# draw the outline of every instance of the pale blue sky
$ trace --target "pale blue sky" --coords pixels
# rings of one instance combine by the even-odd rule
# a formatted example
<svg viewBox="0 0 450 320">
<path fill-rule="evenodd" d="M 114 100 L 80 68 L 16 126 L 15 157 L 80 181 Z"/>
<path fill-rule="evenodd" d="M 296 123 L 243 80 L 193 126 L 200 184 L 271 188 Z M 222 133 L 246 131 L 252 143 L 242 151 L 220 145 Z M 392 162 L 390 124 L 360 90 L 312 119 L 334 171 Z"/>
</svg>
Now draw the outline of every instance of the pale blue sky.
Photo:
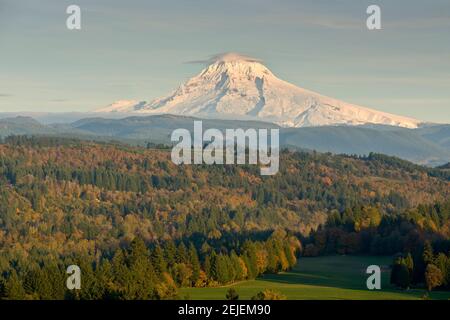
<svg viewBox="0 0 450 320">
<path fill-rule="evenodd" d="M 350 102 L 389 112 L 410 116 L 425 120 L 450 123 L 450 0 L 394 0 L 385 1 L 345 0 L 276 0 L 195 0 L 128 1 L 108 0 L 0 0 L 0 111 L 87 111 L 104 106 L 118 99 L 136 99 L 149 100 L 167 94 L 185 80 L 200 71 L 201 65 L 185 63 L 205 58 L 218 53 L 233 51 L 263 59 L 268 67 L 279 77 L 302 87 Z M 381 5 L 383 30 L 370 32 L 365 25 L 366 9 L 369 4 Z M 77 3 L 82 8 L 82 31 L 70 31 L 66 29 L 66 6 Z"/>
</svg>

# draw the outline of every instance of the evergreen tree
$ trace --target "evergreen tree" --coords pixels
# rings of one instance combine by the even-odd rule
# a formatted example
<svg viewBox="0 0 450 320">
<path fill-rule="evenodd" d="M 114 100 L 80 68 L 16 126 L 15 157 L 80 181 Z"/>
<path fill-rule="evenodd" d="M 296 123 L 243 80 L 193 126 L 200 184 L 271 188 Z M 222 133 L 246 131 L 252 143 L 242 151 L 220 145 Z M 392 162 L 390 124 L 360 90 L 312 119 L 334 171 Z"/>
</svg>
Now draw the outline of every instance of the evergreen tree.
<svg viewBox="0 0 450 320">
<path fill-rule="evenodd" d="M 177 248 L 173 240 L 171 240 L 167 242 L 165 248 L 164 247 L 165 258 L 169 270 L 175 265 L 177 257 Z"/>
<path fill-rule="evenodd" d="M 131 244 L 126 259 L 129 270 L 129 277 L 130 281 L 127 285 L 127 299 L 147 300 L 152 298 L 154 287 L 156 282 L 156 275 L 153 267 L 150 261 L 149 251 L 142 239 L 136 237 Z"/>
<path fill-rule="evenodd" d="M 402 264 L 399 264 L 399 268 L 397 278 L 396 285 L 403 289 L 408 289 L 410 285 L 410 276 L 408 268 L 404 263 L 400 263 Z"/>
<path fill-rule="evenodd" d="M 26 298 L 26 293 L 24 289 L 21 281 L 16 271 L 12 270 L 6 282 L 4 292 L 5 290 L 5 295 L 8 299 L 15 300 L 22 300 Z"/>
<path fill-rule="evenodd" d="M 414 264 L 414 262 L 412 256 L 409 252 L 405 258 L 404 258 L 403 262 L 406 266 L 408 269 L 410 276 L 410 282 L 414 281 L 413 280 Z"/>
<path fill-rule="evenodd" d="M 102 259 L 98 267 L 96 268 L 95 273 L 101 293 L 102 299 L 114 299 L 114 285 L 113 268 L 111 262 L 107 259 Z"/>
<path fill-rule="evenodd" d="M 190 243 L 189 250 L 189 261 L 192 268 L 192 285 L 196 285 L 195 284 L 198 280 L 200 276 L 200 274 L 201 268 L 199 259 L 196 248 L 195 247 L 192 243 Z"/>
<path fill-rule="evenodd" d="M 109 293 L 109 297 L 113 299 L 126 299 L 128 296 L 128 285 L 131 280 L 130 272 L 126 264 L 125 257 L 123 250 L 119 248 L 116 251 L 112 260 L 112 269 L 113 283 L 111 287 L 111 291 Z"/>
<path fill-rule="evenodd" d="M 426 266 L 427 264 L 433 263 L 434 257 L 433 248 L 430 242 L 428 241 L 426 241 L 424 246 L 423 253 L 423 260 Z"/>
<path fill-rule="evenodd" d="M 179 263 L 189 263 L 187 248 L 183 242 L 182 242 L 178 245 L 176 257 L 176 262 Z"/>
<path fill-rule="evenodd" d="M 167 271 L 167 262 L 165 261 L 164 254 L 160 246 L 156 246 L 152 252 L 151 256 L 151 260 L 154 267 L 157 275 L 160 276 L 165 272 Z"/>
</svg>

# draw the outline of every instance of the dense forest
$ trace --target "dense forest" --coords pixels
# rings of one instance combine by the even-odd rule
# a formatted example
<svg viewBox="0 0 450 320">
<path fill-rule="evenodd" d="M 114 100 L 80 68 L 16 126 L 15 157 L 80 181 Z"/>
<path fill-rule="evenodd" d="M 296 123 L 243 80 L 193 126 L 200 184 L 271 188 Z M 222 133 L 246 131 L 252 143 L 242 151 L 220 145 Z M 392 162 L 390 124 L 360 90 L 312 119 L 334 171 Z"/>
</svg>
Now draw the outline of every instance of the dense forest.
<svg viewBox="0 0 450 320">
<path fill-rule="evenodd" d="M 337 212 L 330 214 L 326 224 L 311 232 L 302 242 L 305 246 L 302 252 L 303 256 L 315 256 L 329 254 L 355 254 L 394 255 L 391 276 L 391 283 L 401 288 L 406 289 L 414 285 L 419 286 L 424 283 L 428 290 L 438 287 L 446 290 L 450 289 L 450 202 L 428 205 L 420 205 L 416 208 L 403 211 L 397 214 L 383 215 L 376 209 L 372 207 L 362 207 L 348 208 L 341 213 Z"/>
<path fill-rule="evenodd" d="M 448 288 L 450 281 L 449 243 L 450 235 L 450 172 L 446 167 L 431 169 L 383 155 L 371 154 L 366 157 L 286 151 L 280 153 L 280 172 L 274 176 L 261 176 L 257 165 L 177 166 L 170 161 L 170 151 L 161 146 L 135 147 L 121 144 L 99 143 L 69 139 L 18 136 L 6 138 L 0 145 L 0 297 L 26 299 L 162 299 L 180 298 L 177 289 L 184 286 L 215 286 L 253 278 L 265 273 L 274 273 L 290 269 L 300 255 L 311 256 L 326 254 L 381 254 L 397 255 L 394 262 L 392 282 L 405 288 L 405 265 L 408 272 L 408 285 L 426 283 L 429 288 Z M 77 263 L 83 271 L 83 285 L 81 291 L 69 292 L 65 289 L 66 266 Z"/>
</svg>

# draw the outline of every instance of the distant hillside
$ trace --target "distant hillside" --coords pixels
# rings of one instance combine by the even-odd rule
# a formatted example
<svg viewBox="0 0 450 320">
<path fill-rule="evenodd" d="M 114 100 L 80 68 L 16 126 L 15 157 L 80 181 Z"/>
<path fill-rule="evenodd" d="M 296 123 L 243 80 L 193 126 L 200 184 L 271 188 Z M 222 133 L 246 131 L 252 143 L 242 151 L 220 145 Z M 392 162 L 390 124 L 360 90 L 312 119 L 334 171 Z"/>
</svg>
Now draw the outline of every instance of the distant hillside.
<svg viewBox="0 0 450 320">
<path fill-rule="evenodd" d="M 372 152 L 394 156 L 420 164 L 436 166 L 450 162 L 450 125 L 441 125 L 427 126 L 416 129 L 410 129 L 387 126 L 369 125 L 371 126 L 331 126 L 296 128 L 280 128 L 280 142 L 282 147 L 289 147 L 304 150 L 313 150 L 338 154 L 348 154 L 367 155 Z M 144 144 L 148 142 L 171 144 L 170 138 L 172 131 L 180 127 L 193 131 L 193 123 L 196 118 L 170 115 L 158 115 L 154 116 L 136 116 L 119 119 L 100 118 L 100 117 L 82 119 L 71 123 L 43 125 L 29 117 L 23 117 L 0 119 L 0 136 L 17 135 L 51 135 L 77 137 L 99 140 L 118 140 L 135 144 Z M 253 121 L 220 120 L 203 120 L 203 129 L 216 128 L 223 131 L 228 128 L 279 128 L 276 124 Z"/>
<path fill-rule="evenodd" d="M 422 137 L 435 143 L 447 149 L 448 150 L 450 150 L 450 125 L 436 125 L 434 126 L 428 126 L 421 128 L 420 127 L 417 131 Z"/>
<path fill-rule="evenodd" d="M 193 131 L 193 120 L 202 120 L 197 118 L 168 115 L 159 115 L 155 116 L 148 116 L 144 117 L 140 116 L 117 119 L 91 118 L 79 120 L 71 124 L 72 128 L 83 132 L 86 134 L 110 137 L 117 139 L 131 139 L 171 144 L 170 138 L 171 134 L 175 129 L 184 128 Z M 279 128 L 275 124 L 253 121 L 219 120 L 203 120 L 203 126 L 204 130 L 211 128 L 222 130 L 229 128 Z"/>
<path fill-rule="evenodd" d="M 438 167 L 440 169 L 450 170 L 450 162 L 448 163 Z"/>
<path fill-rule="evenodd" d="M 30 117 L 17 116 L 19 117 L 0 119 L 0 136 L 17 135 L 40 134 L 50 134 L 57 133 L 52 129 L 47 126 L 43 125 L 37 121 Z"/>
<path fill-rule="evenodd" d="M 430 134 L 426 135 L 417 129 L 391 129 L 372 127 L 359 127 L 336 126 L 332 127 L 322 127 L 308 128 L 286 129 L 282 131 L 280 144 L 285 145 L 298 147 L 325 152 L 365 155 L 374 152 L 398 157 L 421 164 L 441 164 L 446 162 L 450 157 L 450 149 L 440 145 L 431 139 L 435 137 Z"/>
</svg>

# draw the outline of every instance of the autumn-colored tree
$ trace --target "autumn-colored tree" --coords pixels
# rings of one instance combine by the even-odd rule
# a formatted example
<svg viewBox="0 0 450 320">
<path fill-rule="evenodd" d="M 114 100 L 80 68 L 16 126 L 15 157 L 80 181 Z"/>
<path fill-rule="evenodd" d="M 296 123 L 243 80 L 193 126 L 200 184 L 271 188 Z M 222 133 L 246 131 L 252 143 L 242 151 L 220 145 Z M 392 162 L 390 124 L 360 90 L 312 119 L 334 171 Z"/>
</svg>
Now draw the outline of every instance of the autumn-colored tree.
<svg viewBox="0 0 450 320">
<path fill-rule="evenodd" d="M 430 291 L 434 288 L 439 286 L 441 285 L 443 280 L 443 276 L 439 268 L 432 264 L 428 264 L 426 268 L 425 275 L 425 279 L 427 290 Z"/>
<path fill-rule="evenodd" d="M 239 298 L 239 296 L 237 292 L 234 288 L 229 288 L 227 292 L 225 298 L 228 300 L 238 300 Z"/>
<path fill-rule="evenodd" d="M 267 289 L 257 293 L 256 295 L 251 298 L 251 300 L 286 300 L 286 296 L 277 291 L 269 289 Z"/>
</svg>

